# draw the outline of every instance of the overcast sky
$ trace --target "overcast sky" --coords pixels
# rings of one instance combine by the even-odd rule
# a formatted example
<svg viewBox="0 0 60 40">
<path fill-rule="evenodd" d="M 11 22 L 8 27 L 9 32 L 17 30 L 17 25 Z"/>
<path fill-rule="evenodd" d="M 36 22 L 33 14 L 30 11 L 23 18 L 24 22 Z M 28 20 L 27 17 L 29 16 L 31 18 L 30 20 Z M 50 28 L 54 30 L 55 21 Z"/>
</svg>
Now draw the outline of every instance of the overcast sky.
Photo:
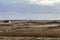
<svg viewBox="0 0 60 40">
<path fill-rule="evenodd" d="M 20 19 L 18 20 L 22 19 L 26 19 L 30 20 L 28 19 L 41 20 L 58 20 L 59 19 L 60 21 L 60 0 L 0 0 L 0 20 L 7 20 L 8 19 L 13 20 L 16 19 L 16 20 Z"/>
</svg>

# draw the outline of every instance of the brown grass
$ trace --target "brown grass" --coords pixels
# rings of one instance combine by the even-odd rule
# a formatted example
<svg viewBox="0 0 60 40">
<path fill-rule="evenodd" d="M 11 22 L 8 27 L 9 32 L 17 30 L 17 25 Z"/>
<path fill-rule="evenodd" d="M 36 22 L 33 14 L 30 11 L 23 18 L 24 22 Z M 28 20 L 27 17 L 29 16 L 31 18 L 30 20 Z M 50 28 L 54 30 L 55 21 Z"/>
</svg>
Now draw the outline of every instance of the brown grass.
<svg viewBox="0 0 60 40">
<path fill-rule="evenodd" d="M 38 31 L 24 31 L 12 32 L 1 32 L 0 35 L 3 36 L 52 36 L 50 37 L 55 36 L 57 36 L 55 37 L 60 36 L 60 30 L 40 30 Z"/>
</svg>

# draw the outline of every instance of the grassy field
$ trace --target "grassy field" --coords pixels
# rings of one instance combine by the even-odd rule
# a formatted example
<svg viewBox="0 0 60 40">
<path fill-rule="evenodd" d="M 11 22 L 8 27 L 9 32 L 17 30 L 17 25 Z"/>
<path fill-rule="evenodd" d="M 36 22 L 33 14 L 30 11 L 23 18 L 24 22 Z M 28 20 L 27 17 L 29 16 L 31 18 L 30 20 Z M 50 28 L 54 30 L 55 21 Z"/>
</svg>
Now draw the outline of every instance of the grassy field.
<svg viewBox="0 0 60 40">
<path fill-rule="evenodd" d="M 60 37 L 0 37 L 0 40 L 60 40 Z"/>
<path fill-rule="evenodd" d="M 6 23 L 3 20 L 0 20 L 0 36 L 1 36 L 0 38 L 0 40 L 60 40 L 60 20 L 11 20 L 11 23 Z M 28 36 L 28 34 L 33 37 L 20 37 L 20 35 L 24 34 L 23 35 L 27 35 Z M 55 36 L 55 37 L 44 37 L 44 35 L 46 36 L 47 35 L 48 36 L 48 35 L 52 35 Z M 4 35 L 12 35 L 12 36 L 6 36 L 6 37 Z M 17 36 L 14 37 L 15 33 Z M 36 37 L 34 36 L 33 35 L 37 35 Z M 42 34 L 43 36 L 41 37 Z M 32 35 L 30 35 L 31 33 Z M 22 33 L 20 34 L 20 33 Z M 40 35 L 38 36 L 38 35 Z M 2 36 L 1 35 L 2 35 Z M 56 37 L 57 36 L 57 37 Z"/>
<path fill-rule="evenodd" d="M 7 23 L 7 24 L 3 22 L 5 21 L 1 20 L 0 21 L 0 32 L 13 31 L 26 30 L 56 30 L 54 29 L 59 30 L 60 28 L 60 21 L 58 20 L 11 20 L 11 23 Z"/>
</svg>

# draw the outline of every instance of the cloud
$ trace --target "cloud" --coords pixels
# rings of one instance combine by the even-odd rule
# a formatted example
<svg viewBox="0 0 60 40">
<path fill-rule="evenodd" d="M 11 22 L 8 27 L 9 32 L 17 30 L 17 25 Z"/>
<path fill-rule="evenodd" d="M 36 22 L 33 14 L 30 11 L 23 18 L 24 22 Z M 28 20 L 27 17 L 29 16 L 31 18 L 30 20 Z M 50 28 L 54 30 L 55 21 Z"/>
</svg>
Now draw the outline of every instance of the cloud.
<svg viewBox="0 0 60 40">
<path fill-rule="evenodd" d="M 59 2 L 57 2 L 58 0 L 56 0 L 56 2 L 55 1 L 53 3 L 50 3 L 50 1 L 52 1 L 52 0 L 48 1 L 46 0 L 47 2 L 49 2 L 49 3 L 46 3 L 46 4 L 44 3 L 45 2 L 44 0 L 39 0 L 39 1 L 36 0 L 0 0 L 0 15 L 1 16 L 0 19 L 40 19 L 41 20 L 41 19 L 44 19 L 45 20 L 45 19 L 59 19 L 60 18 L 60 14 L 59 13 L 60 13 L 60 4 L 59 3 L 60 1 Z M 38 2 L 38 4 L 34 2 Z M 55 6 L 51 6 L 51 5 L 55 5 Z M 32 2 L 32 5 L 31 5 L 31 2 Z M 40 2 L 42 2 L 41 4 Z M 48 5 L 47 7 L 46 5 Z M 40 1 L 40 2 L 39 1 Z M 56 5 L 55 4 L 56 4 Z"/>
<path fill-rule="evenodd" d="M 27 0 L 32 4 L 44 5 L 52 6 L 56 4 L 60 3 L 60 0 Z"/>
<path fill-rule="evenodd" d="M 7 13 L 3 12 L 0 12 L 2 13 L 0 16 L 0 20 L 21 20 L 19 19 L 27 20 L 31 20 L 29 19 L 34 20 L 60 20 L 60 14 L 31 14 L 33 13 L 28 14 L 24 14 L 13 12 L 5 12 Z M 3 14 L 4 13 L 4 16 Z M 11 13 L 13 14 L 10 14 Z M 58 16 L 57 17 L 57 15 L 58 15 Z"/>
<path fill-rule="evenodd" d="M 34 2 L 38 0 L 6 0 L 4 1 L 5 0 L 0 0 L 0 12 L 15 12 L 19 13 L 17 12 L 21 13 L 25 14 L 24 13 L 26 14 L 29 13 L 27 14 L 31 13 L 35 14 L 36 13 L 41 13 L 39 14 L 44 13 L 42 14 L 48 13 L 46 14 L 53 13 L 60 13 L 60 5 L 59 7 L 60 3 L 59 5 L 55 4 L 58 6 L 51 6 L 53 7 L 47 6 L 46 6 L 39 4 L 40 5 L 32 4 L 33 5 L 29 4 L 29 2 L 27 1 L 34 1 Z M 41 1 L 45 1 L 43 0 L 40 0 L 37 2 Z M 51 1 L 52 0 L 50 0 L 50 1 Z M 57 0 L 57 1 L 58 1 L 59 0 Z"/>
</svg>

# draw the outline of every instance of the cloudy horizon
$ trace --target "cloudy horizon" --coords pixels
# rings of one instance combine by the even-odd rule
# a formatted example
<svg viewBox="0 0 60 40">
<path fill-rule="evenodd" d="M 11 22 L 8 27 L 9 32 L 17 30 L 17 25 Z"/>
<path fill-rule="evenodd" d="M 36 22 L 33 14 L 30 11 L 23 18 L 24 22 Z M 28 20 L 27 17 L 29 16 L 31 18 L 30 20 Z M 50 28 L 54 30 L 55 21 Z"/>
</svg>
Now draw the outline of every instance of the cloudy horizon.
<svg viewBox="0 0 60 40">
<path fill-rule="evenodd" d="M 0 20 L 8 20 L 6 19 L 13 20 L 17 20 L 26 19 L 29 20 L 27 19 L 38 20 L 60 20 L 60 0 L 0 0 Z"/>
</svg>

